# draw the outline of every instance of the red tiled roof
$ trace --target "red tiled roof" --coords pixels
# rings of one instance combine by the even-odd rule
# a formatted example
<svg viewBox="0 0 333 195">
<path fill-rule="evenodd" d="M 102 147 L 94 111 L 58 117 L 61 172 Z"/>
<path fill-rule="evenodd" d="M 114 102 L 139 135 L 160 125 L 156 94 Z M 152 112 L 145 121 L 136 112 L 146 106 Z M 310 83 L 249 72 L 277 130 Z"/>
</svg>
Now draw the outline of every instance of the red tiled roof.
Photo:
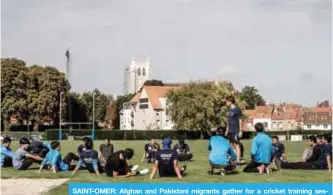
<svg viewBox="0 0 333 195">
<path fill-rule="evenodd" d="M 271 118 L 273 108 L 271 106 L 267 105 L 265 106 L 258 106 L 256 107 L 254 112 L 253 114 L 253 118 L 262 118 L 262 115 L 265 115 L 264 118 Z"/>
<path fill-rule="evenodd" d="M 154 110 L 155 109 L 162 109 L 162 105 L 160 103 L 159 98 L 164 97 L 165 97 L 168 91 L 179 88 L 180 87 L 170 86 L 144 86 L 143 90 L 145 90 L 149 99 L 150 102 Z"/>
<path fill-rule="evenodd" d="M 272 120 L 296 120 L 297 116 L 298 116 L 298 112 L 296 111 L 291 111 L 281 112 L 277 111 L 279 112 L 273 112 L 272 116 Z"/>
</svg>

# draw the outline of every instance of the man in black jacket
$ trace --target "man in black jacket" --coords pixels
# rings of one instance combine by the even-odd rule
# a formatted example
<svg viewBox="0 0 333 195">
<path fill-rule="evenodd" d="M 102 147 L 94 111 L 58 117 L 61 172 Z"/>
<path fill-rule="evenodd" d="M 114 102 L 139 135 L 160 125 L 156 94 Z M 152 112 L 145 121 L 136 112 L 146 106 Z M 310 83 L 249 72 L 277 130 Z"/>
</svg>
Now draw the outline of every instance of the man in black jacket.
<svg viewBox="0 0 333 195">
<path fill-rule="evenodd" d="M 281 168 L 284 169 L 302 169 L 306 170 L 311 169 L 321 169 L 321 166 L 317 163 L 319 159 L 322 154 L 322 145 L 317 144 L 317 140 L 316 136 L 312 136 L 314 135 L 308 137 L 308 142 L 313 148 L 313 150 L 311 156 L 304 162 L 296 162 L 292 163 L 282 162 L 281 164 Z"/>
</svg>

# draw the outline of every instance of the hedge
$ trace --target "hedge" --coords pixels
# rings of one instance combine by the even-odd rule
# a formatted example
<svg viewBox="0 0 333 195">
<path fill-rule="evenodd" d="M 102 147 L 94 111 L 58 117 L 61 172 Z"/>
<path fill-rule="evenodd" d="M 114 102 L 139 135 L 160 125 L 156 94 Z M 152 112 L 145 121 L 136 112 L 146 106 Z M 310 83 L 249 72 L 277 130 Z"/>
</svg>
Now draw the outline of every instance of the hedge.
<svg viewBox="0 0 333 195">
<path fill-rule="evenodd" d="M 211 133 L 196 131 L 169 130 L 160 130 L 156 131 L 148 130 L 150 131 L 144 130 L 124 130 L 118 131 L 95 130 L 95 140 L 102 140 L 108 138 L 115 140 L 147 140 L 152 138 L 161 139 L 168 137 L 172 139 L 177 139 L 180 137 L 184 137 L 187 139 L 208 139 L 213 134 Z M 271 136 L 278 135 L 286 135 L 288 140 L 290 140 L 290 135 L 305 135 L 303 136 L 311 135 L 328 134 L 332 134 L 332 131 L 312 130 L 311 131 L 307 130 L 300 131 L 298 130 L 294 130 L 290 131 L 267 131 L 266 133 Z M 68 136 L 73 136 L 77 140 L 84 136 L 90 136 L 93 130 L 90 129 L 74 130 L 62 129 L 63 139 L 67 140 Z M 54 130 L 47 130 L 44 135 L 45 140 L 58 140 L 58 129 Z M 245 131 L 247 132 L 243 132 L 243 136 L 242 139 L 252 139 L 256 134 L 255 132 L 251 132 Z"/>
</svg>

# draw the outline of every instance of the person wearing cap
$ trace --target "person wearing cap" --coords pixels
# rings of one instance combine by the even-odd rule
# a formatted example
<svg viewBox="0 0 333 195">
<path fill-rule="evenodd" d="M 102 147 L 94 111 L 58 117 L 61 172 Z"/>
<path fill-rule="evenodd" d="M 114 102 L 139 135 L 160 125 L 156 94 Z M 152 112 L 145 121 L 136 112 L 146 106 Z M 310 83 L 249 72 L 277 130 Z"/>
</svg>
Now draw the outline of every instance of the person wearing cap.
<svg viewBox="0 0 333 195">
<path fill-rule="evenodd" d="M 114 153 L 114 148 L 113 144 L 112 144 L 110 139 L 108 138 L 107 140 L 106 138 L 104 143 L 100 145 L 99 150 L 99 159 L 102 166 L 104 166 L 106 161 L 108 158 L 109 157 Z"/>
<path fill-rule="evenodd" d="M 160 148 L 159 144 L 157 143 L 155 138 L 151 138 L 150 143 L 145 144 L 144 149 L 144 151 L 141 161 L 142 162 L 146 161 L 148 163 L 154 163 L 155 158 L 156 154 L 156 153 Z"/>
<path fill-rule="evenodd" d="M 138 175 L 143 175 L 148 173 L 149 171 L 150 170 L 146 169 L 140 171 L 137 171 L 138 167 L 137 165 L 130 167 L 127 162 L 127 160 L 133 159 L 132 158 L 134 154 L 134 150 L 130 148 L 126 148 L 125 150 L 121 150 L 114 153 L 106 160 L 105 168 L 105 172 L 108 177 L 126 177 Z"/>
<path fill-rule="evenodd" d="M 1 159 L 0 166 L 3 167 L 12 167 L 12 162 L 13 156 L 16 154 L 11 150 L 10 146 L 12 141 L 11 138 L 7 137 L 3 137 L 1 149 Z"/>
<path fill-rule="evenodd" d="M 270 165 L 272 156 L 273 148 L 272 140 L 269 135 L 265 134 L 264 131 L 264 125 L 261 123 L 256 123 L 254 127 L 257 133 L 252 142 L 251 153 L 251 163 L 246 166 L 243 171 L 244 172 L 258 172 L 262 174 L 266 171 L 267 174 L 271 173 Z"/>
<path fill-rule="evenodd" d="M 176 143 L 174 146 L 174 150 L 177 151 L 177 152 L 179 156 L 178 160 L 181 162 L 186 161 L 188 161 L 192 159 L 193 155 L 188 144 L 185 143 L 185 141 L 184 137 L 180 137 L 178 141 L 179 141 L 177 145 Z"/>
<path fill-rule="evenodd" d="M 220 169 L 222 175 L 224 175 L 227 170 L 229 171 L 235 169 L 236 167 L 234 161 L 235 161 L 237 157 L 235 153 L 233 148 L 225 135 L 226 129 L 227 128 L 219 127 L 216 132 L 217 136 L 212 136 L 209 141 L 208 150 L 210 151 L 209 158 L 209 162 L 211 169 L 208 174 L 212 174 L 214 173 L 214 169 Z"/>
<path fill-rule="evenodd" d="M 159 176 L 162 177 L 173 177 L 177 175 L 178 179 L 182 179 L 182 176 L 186 169 L 186 164 L 181 167 L 179 167 L 178 154 L 176 151 L 171 149 L 172 141 L 168 138 L 167 138 L 162 141 L 162 144 L 163 148 L 156 153 L 156 157 L 154 166 L 153 167 L 152 172 L 149 179 L 153 179 L 157 171 L 159 172 Z"/>
</svg>

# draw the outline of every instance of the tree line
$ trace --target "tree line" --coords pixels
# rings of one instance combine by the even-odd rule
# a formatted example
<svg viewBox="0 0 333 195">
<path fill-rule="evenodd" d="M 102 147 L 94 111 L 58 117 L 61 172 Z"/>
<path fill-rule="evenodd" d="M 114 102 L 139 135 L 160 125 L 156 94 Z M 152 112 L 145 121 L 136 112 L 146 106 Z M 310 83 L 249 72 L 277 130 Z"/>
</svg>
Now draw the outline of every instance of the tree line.
<svg viewBox="0 0 333 195">
<path fill-rule="evenodd" d="M 60 105 L 62 106 L 61 111 L 61 117 L 63 122 L 69 122 L 68 102 L 71 104 L 71 122 L 85 122 L 93 120 L 93 93 L 95 98 L 95 121 L 102 122 L 105 129 L 119 129 L 120 118 L 119 113 L 123 106 L 123 103 L 131 100 L 135 94 L 121 95 L 115 99 L 112 95 L 105 94 L 96 89 L 82 93 L 70 92 L 71 86 L 64 73 L 51 66 L 31 65 L 29 66 L 22 60 L 14 58 L 1 58 L 1 123 L 7 131 L 11 124 L 32 125 L 37 131 L 39 125 L 49 125 L 58 126 L 60 119 Z M 175 129 L 208 129 L 223 124 L 227 110 L 226 106 L 222 100 L 227 96 L 233 94 L 236 98 L 239 105 L 245 109 L 253 109 L 257 105 L 264 105 L 265 101 L 255 87 L 246 86 L 240 91 L 236 91 L 230 82 L 222 82 L 218 83 L 210 82 L 192 82 L 176 90 L 172 91 L 166 95 L 170 106 L 167 111 L 175 125 Z M 159 80 L 149 80 L 143 85 L 154 86 L 164 86 L 163 82 Z M 87 128 L 87 125 L 81 125 L 80 128 Z"/>
<path fill-rule="evenodd" d="M 1 58 L 1 121 L 5 130 L 12 124 L 31 125 L 37 128 L 40 124 L 59 125 L 60 117 L 60 104 L 62 107 L 62 122 L 68 122 L 68 102 L 72 107 L 72 122 L 83 122 L 92 121 L 93 103 L 92 98 L 95 93 L 95 121 L 103 121 L 106 117 L 108 106 L 113 99 L 111 95 L 104 94 L 97 89 L 81 93 L 70 92 L 71 85 L 67 79 L 65 74 L 50 66 L 33 65 L 29 66 L 22 60 L 14 58 Z"/>
</svg>

